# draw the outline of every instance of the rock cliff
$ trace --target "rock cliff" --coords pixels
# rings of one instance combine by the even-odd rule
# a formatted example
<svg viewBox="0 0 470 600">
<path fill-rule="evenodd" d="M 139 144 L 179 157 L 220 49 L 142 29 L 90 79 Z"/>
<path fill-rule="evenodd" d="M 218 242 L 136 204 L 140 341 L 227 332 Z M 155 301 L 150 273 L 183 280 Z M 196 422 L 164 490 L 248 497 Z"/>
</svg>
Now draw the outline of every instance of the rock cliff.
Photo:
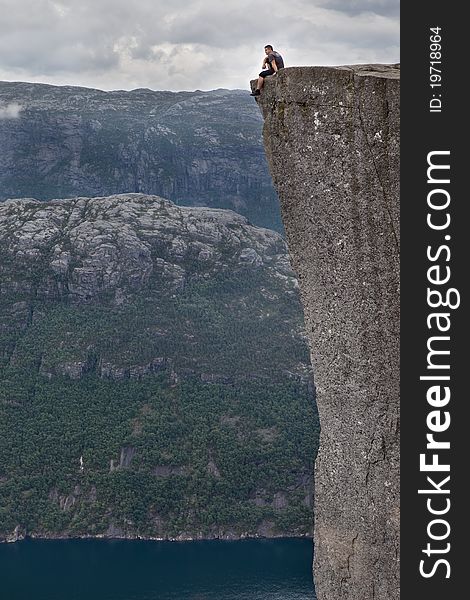
<svg viewBox="0 0 470 600">
<path fill-rule="evenodd" d="M 267 167 L 262 144 L 262 117 L 246 91 L 224 90 L 185 92 L 154 91 L 147 89 L 108 92 L 79 87 L 13 82 L 0 82 L 0 108 L 5 116 L 0 119 L 0 199 L 24 197 L 33 197 L 42 200 L 80 196 L 106 196 L 128 192 L 160 195 L 178 204 L 228 208 L 246 216 L 255 224 L 277 229 L 281 227 L 278 201 Z"/>
<path fill-rule="evenodd" d="M 319 600 L 389 600 L 398 598 L 399 590 L 399 203 L 399 74 L 398 65 L 363 65 L 359 66 L 287 68 L 268 82 L 258 102 L 265 119 L 264 140 L 270 169 L 281 200 L 281 211 L 293 264 L 299 279 L 316 381 L 321 427 L 321 438 L 315 478 L 315 554 L 314 573 Z"/>
</svg>

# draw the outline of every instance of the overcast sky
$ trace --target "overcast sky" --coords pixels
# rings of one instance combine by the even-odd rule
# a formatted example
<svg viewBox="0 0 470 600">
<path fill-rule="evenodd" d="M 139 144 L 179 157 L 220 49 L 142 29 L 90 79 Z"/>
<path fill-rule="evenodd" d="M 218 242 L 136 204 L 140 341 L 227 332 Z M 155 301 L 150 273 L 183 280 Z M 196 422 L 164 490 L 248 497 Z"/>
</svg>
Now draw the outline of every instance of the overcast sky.
<svg viewBox="0 0 470 600">
<path fill-rule="evenodd" d="M 163 90 L 204 90 L 220 88 L 248 88 L 248 83 L 260 70 L 264 45 L 270 43 L 283 55 L 287 66 L 310 65 L 332 65 L 376 62 L 399 63 L 399 0 L 0 0 L 0 80 L 40 82 L 94 87 L 107 90 L 144 87 Z"/>
</svg>

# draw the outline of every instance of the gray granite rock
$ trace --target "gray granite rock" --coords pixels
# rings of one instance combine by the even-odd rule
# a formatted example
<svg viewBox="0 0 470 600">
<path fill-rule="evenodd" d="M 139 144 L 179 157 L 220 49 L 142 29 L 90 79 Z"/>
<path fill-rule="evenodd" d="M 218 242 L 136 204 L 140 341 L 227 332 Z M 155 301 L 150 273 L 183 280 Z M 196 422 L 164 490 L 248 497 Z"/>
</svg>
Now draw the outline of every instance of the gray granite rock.
<svg viewBox="0 0 470 600">
<path fill-rule="evenodd" d="M 288 68 L 268 80 L 258 103 L 265 117 L 264 142 L 273 178 L 281 200 L 281 210 L 293 265 L 299 280 L 315 374 L 322 432 L 316 468 L 314 572 L 319 600 L 393 600 L 399 597 L 399 73 L 398 65 L 363 65 L 357 66 Z"/>
<path fill-rule="evenodd" d="M 171 374 L 173 384 L 180 378 L 196 378 L 205 383 L 231 383 L 240 371 L 251 377 L 252 369 L 241 368 L 241 361 L 231 359 L 224 366 L 211 355 L 210 345 L 202 345 L 211 316 L 182 308 L 195 288 L 208 295 L 208 307 L 215 306 L 220 299 L 221 311 L 227 311 L 227 324 L 218 330 L 222 336 L 235 319 L 237 332 L 244 318 L 264 331 L 272 344 L 278 335 L 283 358 L 277 366 L 288 377 L 310 379 L 310 367 L 299 359 L 298 350 L 287 351 L 291 343 L 306 350 L 296 278 L 290 265 L 285 240 L 277 232 L 251 225 L 246 218 L 232 211 L 199 207 L 180 207 L 163 198 L 141 194 L 123 194 L 114 196 L 41 202 L 33 199 L 6 200 L 0 204 L 0 357 L 15 369 L 25 364 L 27 354 L 19 341 L 23 336 L 45 335 L 46 345 L 39 343 L 35 357 L 28 365 L 50 381 L 58 376 L 73 380 L 95 375 L 107 381 L 140 380 L 152 375 Z M 66 310 L 78 315 L 78 321 L 63 316 L 54 321 L 52 310 Z M 225 286 L 215 281 L 231 282 L 230 304 L 223 298 Z M 266 367 L 275 363 L 275 353 L 266 354 Z M 264 342 L 255 336 L 250 343 L 263 349 Z M 269 323 L 278 318 L 276 329 L 272 334 Z M 92 327 L 87 325 L 89 318 L 96 324 Z M 200 352 L 206 357 L 201 361 L 197 358 Z M 203 302 L 197 294 L 195 302 Z"/>
<path fill-rule="evenodd" d="M 32 199 L 8 200 L 0 204 L 0 249 L 18 265 L 24 263 L 30 265 L 47 263 L 50 275 L 42 279 L 36 294 L 40 297 L 61 298 L 66 296 L 69 302 L 80 303 L 92 301 L 104 293 L 112 294 L 116 306 L 126 301 L 126 294 L 136 293 L 145 288 L 151 278 L 157 278 L 169 290 L 180 291 L 191 278 L 209 276 L 232 267 L 232 260 L 242 268 L 250 269 L 266 262 L 266 268 L 276 267 L 279 260 L 279 276 L 286 272 L 286 258 L 285 245 L 280 235 L 270 230 L 254 227 L 243 217 L 232 211 L 199 207 L 180 207 L 160 197 L 141 194 L 123 194 L 102 198 L 80 198 L 42 202 Z M 26 283 L 5 273 L 2 291 L 12 290 Z M 287 275 L 294 286 L 293 273 L 287 265 Z M 81 365 L 77 372 L 70 372 L 71 377 L 80 376 Z M 137 371 L 130 376 L 139 376 Z"/>
</svg>

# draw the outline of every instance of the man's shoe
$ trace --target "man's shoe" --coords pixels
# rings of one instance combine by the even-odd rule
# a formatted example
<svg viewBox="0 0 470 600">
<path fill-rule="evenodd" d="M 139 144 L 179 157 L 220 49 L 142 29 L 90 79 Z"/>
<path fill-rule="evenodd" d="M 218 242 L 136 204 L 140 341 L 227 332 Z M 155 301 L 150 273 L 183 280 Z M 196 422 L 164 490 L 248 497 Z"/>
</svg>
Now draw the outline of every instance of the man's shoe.
<svg viewBox="0 0 470 600">
<path fill-rule="evenodd" d="M 258 89 L 254 90 L 256 91 L 251 92 L 251 94 L 249 95 L 254 96 L 259 96 L 260 94 L 260 90 Z"/>
</svg>

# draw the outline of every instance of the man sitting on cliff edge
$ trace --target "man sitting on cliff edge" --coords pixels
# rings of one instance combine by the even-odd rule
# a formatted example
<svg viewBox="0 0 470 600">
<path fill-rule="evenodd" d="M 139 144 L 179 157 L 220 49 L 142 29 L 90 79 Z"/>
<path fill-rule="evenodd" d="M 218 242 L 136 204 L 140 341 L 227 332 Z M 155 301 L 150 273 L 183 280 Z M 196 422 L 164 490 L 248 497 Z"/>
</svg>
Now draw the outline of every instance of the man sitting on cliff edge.
<svg viewBox="0 0 470 600">
<path fill-rule="evenodd" d="M 266 56 L 264 57 L 262 65 L 262 70 L 259 74 L 256 91 L 255 89 L 250 95 L 255 96 L 259 96 L 264 83 L 264 78 L 268 76 L 275 75 L 279 69 L 284 68 L 284 64 L 282 56 L 278 52 L 274 50 L 272 45 L 266 45 L 264 48 Z"/>
</svg>

